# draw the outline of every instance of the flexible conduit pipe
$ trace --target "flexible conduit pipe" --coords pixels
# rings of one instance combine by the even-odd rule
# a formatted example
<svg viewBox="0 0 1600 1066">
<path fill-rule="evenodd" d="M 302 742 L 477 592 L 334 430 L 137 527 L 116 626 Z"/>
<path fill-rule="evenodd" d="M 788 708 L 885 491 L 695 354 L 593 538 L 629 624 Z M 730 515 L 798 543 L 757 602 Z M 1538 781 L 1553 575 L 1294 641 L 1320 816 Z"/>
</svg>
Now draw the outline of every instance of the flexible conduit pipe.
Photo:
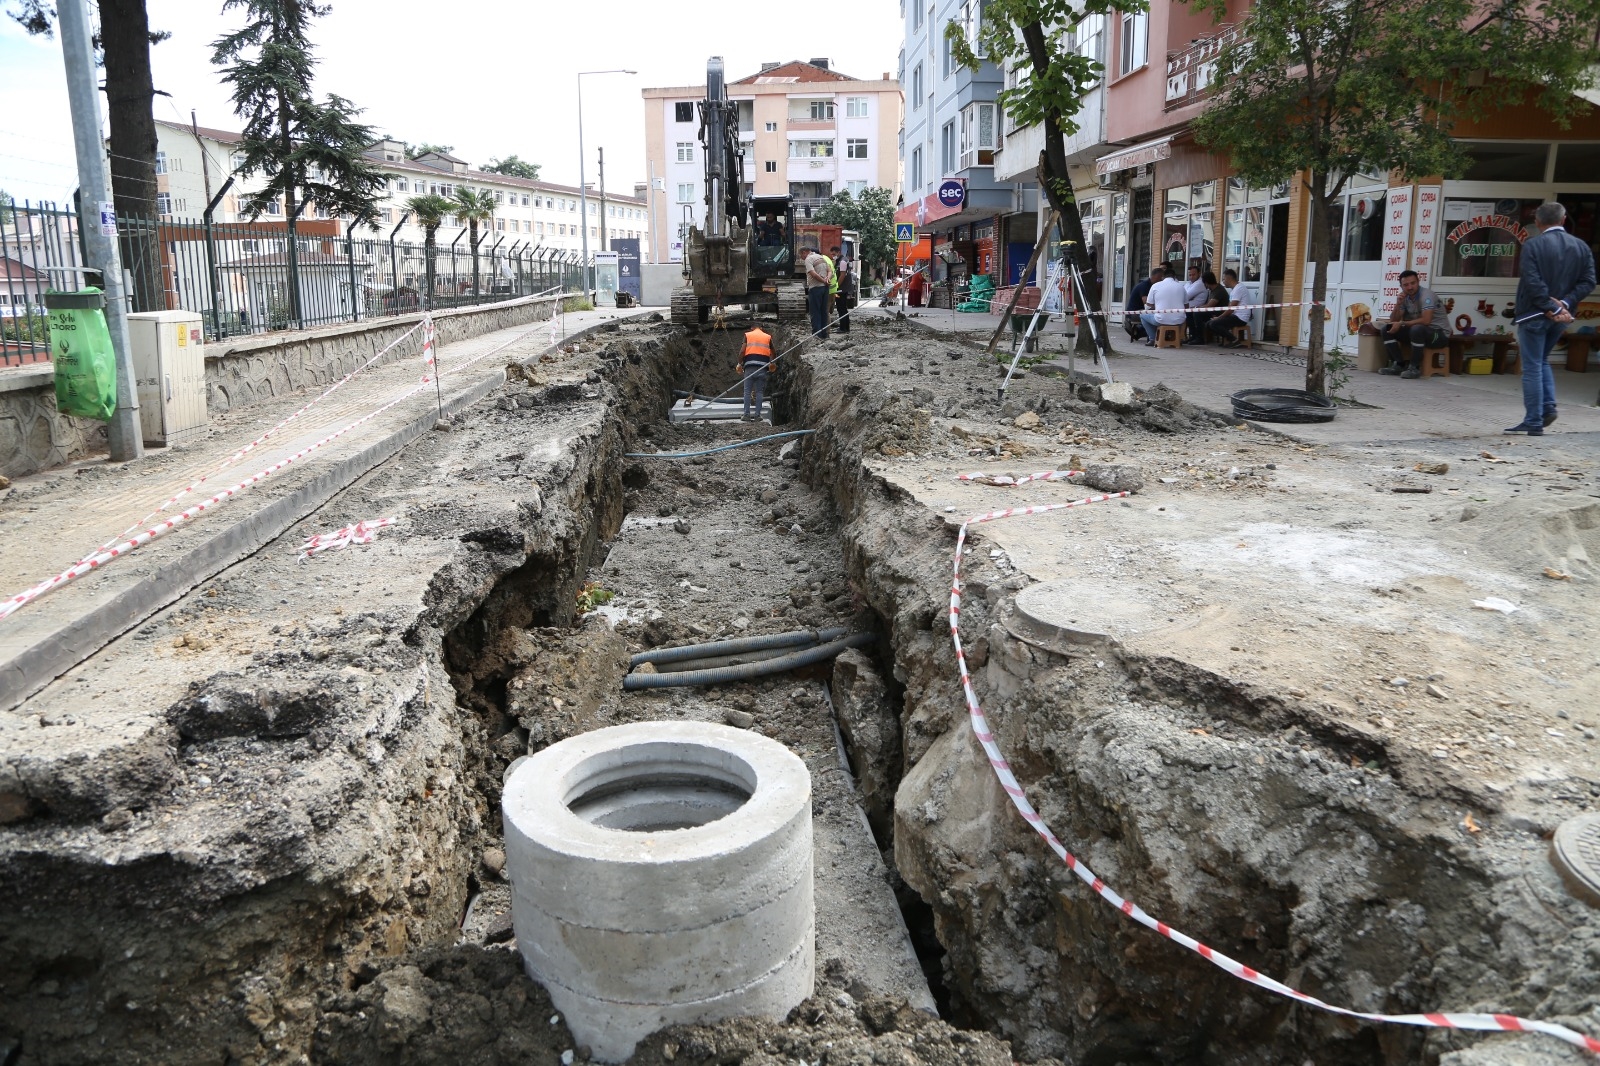
<svg viewBox="0 0 1600 1066">
<path fill-rule="evenodd" d="M 737 665 L 769 659 L 792 653 L 796 647 L 784 647 L 696 659 L 652 664 L 656 666 L 659 672 L 667 673 L 716 668 L 731 665 Z M 797 646 L 801 648 L 816 646 L 817 641 Z"/>
<path fill-rule="evenodd" d="M 814 434 L 816 430 L 806 429 L 774 434 L 733 443 L 702 451 L 684 452 L 625 453 L 624 458 L 646 458 L 675 459 L 705 456 L 761 442 Z"/>
<path fill-rule="evenodd" d="M 848 632 L 843 626 L 823 629 L 810 629 L 784 633 L 731 639 L 714 642 L 668 648 L 660 648 L 638 653 L 630 657 L 629 665 L 631 669 L 645 662 L 662 663 L 689 660 L 776 648 L 819 643 L 838 639 Z"/>
<path fill-rule="evenodd" d="M 676 673 L 628 674 L 623 679 L 623 690 L 631 690 L 731 683 L 784 672 L 832 658 L 848 648 L 862 647 L 876 641 L 876 635 L 869 633 L 857 633 L 832 642 L 804 649 L 778 658 L 741 665 Z"/>
</svg>

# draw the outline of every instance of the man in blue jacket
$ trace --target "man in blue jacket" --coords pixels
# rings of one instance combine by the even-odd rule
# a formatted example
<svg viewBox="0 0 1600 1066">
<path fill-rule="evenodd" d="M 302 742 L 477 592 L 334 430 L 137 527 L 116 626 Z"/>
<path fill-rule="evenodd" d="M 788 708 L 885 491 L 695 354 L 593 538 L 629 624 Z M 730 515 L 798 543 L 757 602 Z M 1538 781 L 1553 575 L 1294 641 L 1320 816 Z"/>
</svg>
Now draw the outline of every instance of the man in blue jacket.
<svg viewBox="0 0 1600 1066">
<path fill-rule="evenodd" d="M 1562 336 L 1580 302 L 1596 288 L 1595 261 L 1590 246 L 1565 231 L 1566 210 L 1560 203 L 1543 203 L 1534 213 L 1539 234 L 1523 244 L 1514 315 L 1521 361 L 1525 420 L 1504 432 L 1539 436 L 1557 417 L 1553 372 L 1549 364 L 1549 355 Z"/>
</svg>

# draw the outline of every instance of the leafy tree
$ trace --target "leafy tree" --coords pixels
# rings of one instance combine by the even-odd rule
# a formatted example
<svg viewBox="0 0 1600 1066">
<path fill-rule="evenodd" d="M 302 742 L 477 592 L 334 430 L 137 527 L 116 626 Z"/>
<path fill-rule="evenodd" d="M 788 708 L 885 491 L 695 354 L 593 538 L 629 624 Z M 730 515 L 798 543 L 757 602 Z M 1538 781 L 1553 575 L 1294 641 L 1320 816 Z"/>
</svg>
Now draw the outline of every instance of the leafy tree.
<svg viewBox="0 0 1600 1066">
<path fill-rule="evenodd" d="M 447 155 L 453 152 L 453 146 L 422 142 L 414 146 L 408 142 L 403 142 L 406 159 L 413 160 L 430 153 L 435 153 Z"/>
<path fill-rule="evenodd" d="M 1573 93 L 1589 84 L 1588 66 L 1596 62 L 1596 26 L 1600 21 L 1600 0 L 1545 0 L 1536 7 L 1505 0 L 1486 5 L 1470 0 L 1430 0 L 1426 3 L 1395 3 L 1391 0 L 1259 0 L 1241 25 L 1239 39 L 1218 57 L 1216 98 L 1193 126 L 1202 145 L 1230 153 L 1235 171 L 1254 186 L 1301 179 L 1309 192 L 1313 302 L 1325 302 L 1335 206 L 1352 173 L 1397 171 L 1407 178 L 1460 175 L 1468 161 L 1450 133 L 1459 119 L 1479 117 L 1514 103 L 1533 100 L 1563 125 L 1584 105 Z M 1306 390 L 1325 394 L 1325 316 L 1311 308 Z M 1220 20 L 1226 13 L 1225 0 L 1200 0 L 1198 6 Z"/>
<path fill-rule="evenodd" d="M 308 0 L 226 0 L 223 10 L 244 9 L 246 25 L 214 42 L 212 62 L 226 69 L 221 79 L 231 86 L 236 112 L 245 122 L 238 151 L 243 155 L 242 174 L 262 174 L 267 181 L 245 199 L 245 212 L 254 220 L 281 197 L 287 222 L 290 293 L 289 318 L 297 324 L 301 318 L 295 221 L 308 203 L 333 215 L 360 217 L 369 214 L 386 180 L 363 152 L 374 139 L 371 129 L 355 120 L 359 112 L 345 99 L 331 94 L 319 104 L 309 90 L 316 63 L 308 34 L 311 21 L 328 10 Z"/>
<path fill-rule="evenodd" d="M 482 168 L 486 172 L 495 173 L 522 178 L 528 180 L 537 180 L 542 165 L 522 161 L 515 153 L 503 159 L 492 157 L 490 164 Z"/>
<path fill-rule="evenodd" d="M 860 256 L 867 266 L 877 268 L 891 267 L 895 261 L 894 204 L 892 190 L 880 187 L 870 187 L 853 197 L 848 190 L 837 193 L 814 214 L 817 221 L 857 231 L 861 234 Z"/>
<path fill-rule="evenodd" d="M 1066 158 L 1066 138 L 1079 130 L 1075 117 L 1082 107 L 1082 98 L 1100 82 L 1103 64 L 1078 53 L 1070 37 L 1088 16 L 1146 10 L 1145 0 L 997 0 L 989 0 L 974 38 L 961 23 L 949 22 L 945 32 L 957 61 L 976 72 L 985 60 L 1020 71 L 1019 85 L 999 92 L 999 107 L 1020 126 L 1042 126 L 1044 145 L 1037 168 L 1037 181 L 1049 202 L 1058 214 L 1067 257 L 1084 276 L 1091 276 L 1086 242 Z M 1109 352 L 1109 338 L 1103 316 L 1089 315 L 1090 330 L 1079 331 L 1079 345 L 1087 346 L 1092 341 Z M 1082 300 L 1090 313 L 1099 310 L 1099 293 L 1087 285 Z"/>
<path fill-rule="evenodd" d="M 150 32 L 145 0 L 97 0 L 100 30 L 95 40 L 105 72 L 112 193 L 117 215 L 128 223 L 122 230 L 122 253 L 125 269 L 138 272 L 131 293 L 136 311 L 164 310 L 161 275 L 153 234 L 137 227 L 134 220 L 155 220 L 157 185 L 156 172 L 157 136 L 153 113 L 154 90 L 149 47 L 170 37 L 166 32 Z M 33 35 L 53 36 L 55 10 L 43 0 L 15 0 L 6 13 Z"/>
<path fill-rule="evenodd" d="M 427 194 L 412 197 L 406 201 L 405 207 L 425 230 L 425 267 L 427 306 L 433 308 L 435 292 L 436 233 L 446 217 L 457 210 L 456 200 L 438 195 Z"/>
<path fill-rule="evenodd" d="M 453 207 L 457 218 L 466 223 L 469 229 L 469 242 L 471 247 L 473 291 L 476 296 L 479 290 L 479 246 L 481 240 L 479 226 L 492 220 L 495 212 L 495 199 L 489 190 L 475 190 L 462 185 L 456 187 Z"/>
<path fill-rule="evenodd" d="M 10 194 L 4 190 L 0 188 L 0 222 L 7 223 L 11 222 L 13 218 L 13 209 L 14 201 Z"/>
</svg>

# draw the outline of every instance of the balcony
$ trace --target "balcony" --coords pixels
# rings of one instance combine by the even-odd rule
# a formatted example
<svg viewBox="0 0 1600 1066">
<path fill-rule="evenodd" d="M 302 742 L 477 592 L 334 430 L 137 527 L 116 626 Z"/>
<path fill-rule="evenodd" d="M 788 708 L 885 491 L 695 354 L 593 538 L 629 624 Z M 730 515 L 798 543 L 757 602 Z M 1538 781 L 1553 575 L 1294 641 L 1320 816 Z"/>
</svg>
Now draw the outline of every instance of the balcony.
<svg viewBox="0 0 1600 1066">
<path fill-rule="evenodd" d="M 1213 34 L 1193 41 L 1188 48 L 1167 55 L 1167 78 L 1164 111 L 1170 111 L 1197 103 L 1208 94 L 1216 79 L 1217 60 L 1223 50 L 1238 43 L 1242 38 L 1241 30 L 1235 26 L 1224 26 Z"/>
</svg>

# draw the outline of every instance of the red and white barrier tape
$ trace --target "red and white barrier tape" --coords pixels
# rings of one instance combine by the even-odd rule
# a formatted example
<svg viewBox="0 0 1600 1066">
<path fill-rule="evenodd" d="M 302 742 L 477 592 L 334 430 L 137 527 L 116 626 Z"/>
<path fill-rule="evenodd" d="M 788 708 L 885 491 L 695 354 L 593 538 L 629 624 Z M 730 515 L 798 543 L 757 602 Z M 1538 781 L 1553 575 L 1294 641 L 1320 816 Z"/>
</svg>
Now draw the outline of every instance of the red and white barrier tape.
<svg viewBox="0 0 1600 1066">
<path fill-rule="evenodd" d="M 392 341 L 368 360 L 246 445 L 238 449 L 207 473 L 179 490 L 145 516 L 80 560 L 84 561 L 126 539 L 175 503 L 201 486 L 212 477 L 240 460 L 355 377 L 375 364 L 420 328 L 426 327 L 430 336 L 432 324 L 430 315 Z"/>
<path fill-rule="evenodd" d="M 192 520 L 218 504 L 249 488 L 399 404 L 419 392 L 433 381 L 425 372 L 422 381 L 362 417 L 204 501 L 131 537 L 125 536 L 119 543 L 110 544 L 71 567 L 0 603 L 0 620 L 4 620 L 34 600 L 59 587 L 137 549 L 152 540 Z M 539 327 L 534 327 L 476 356 L 470 357 L 451 368 L 454 373 L 491 356 L 531 335 Z"/>
<path fill-rule="evenodd" d="M 995 511 L 970 517 L 961 525 L 956 542 L 949 614 L 951 633 L 959 674 L 974 733 L 1002 787 L 1019 813 L 1072 872 L 1100 897 L 1129 918 L 1192 951 L 1239 979 L 1310 1006 L 1355 1019 L 1414 1026 L 1486 1031 L 1531 1031 L 1545 1034 L 1599 1055 L 1600 1040 L 1554 1023 L 1501 1014 L 1465 1013 L 1437 1013 L 1390 1015 L 1358 1011 L 1335 1006 L 1264 975 L 1156 919 L 1108 887 L 1058 840 L 1031 804 L 1000 749 L 973 689 L 959 630 L 961 564 L 968 526 L 1071 508 L 1128 496 L 1126 491 L 1062 503 Z"/>
<path fill-rule="evenodd" d="M 299 546 L 299 561 L 304 561 L 311 556 L 325 551 L 341 549 L 351 544 L 366 544 L 372 542 L 380 529 L 393 525 L 399 521 L 398 517 L 386 517 L 377 519 L 359 521 L 354 525 L 343 527 L 333 532 L 314 535 Z"/>
</svg>

